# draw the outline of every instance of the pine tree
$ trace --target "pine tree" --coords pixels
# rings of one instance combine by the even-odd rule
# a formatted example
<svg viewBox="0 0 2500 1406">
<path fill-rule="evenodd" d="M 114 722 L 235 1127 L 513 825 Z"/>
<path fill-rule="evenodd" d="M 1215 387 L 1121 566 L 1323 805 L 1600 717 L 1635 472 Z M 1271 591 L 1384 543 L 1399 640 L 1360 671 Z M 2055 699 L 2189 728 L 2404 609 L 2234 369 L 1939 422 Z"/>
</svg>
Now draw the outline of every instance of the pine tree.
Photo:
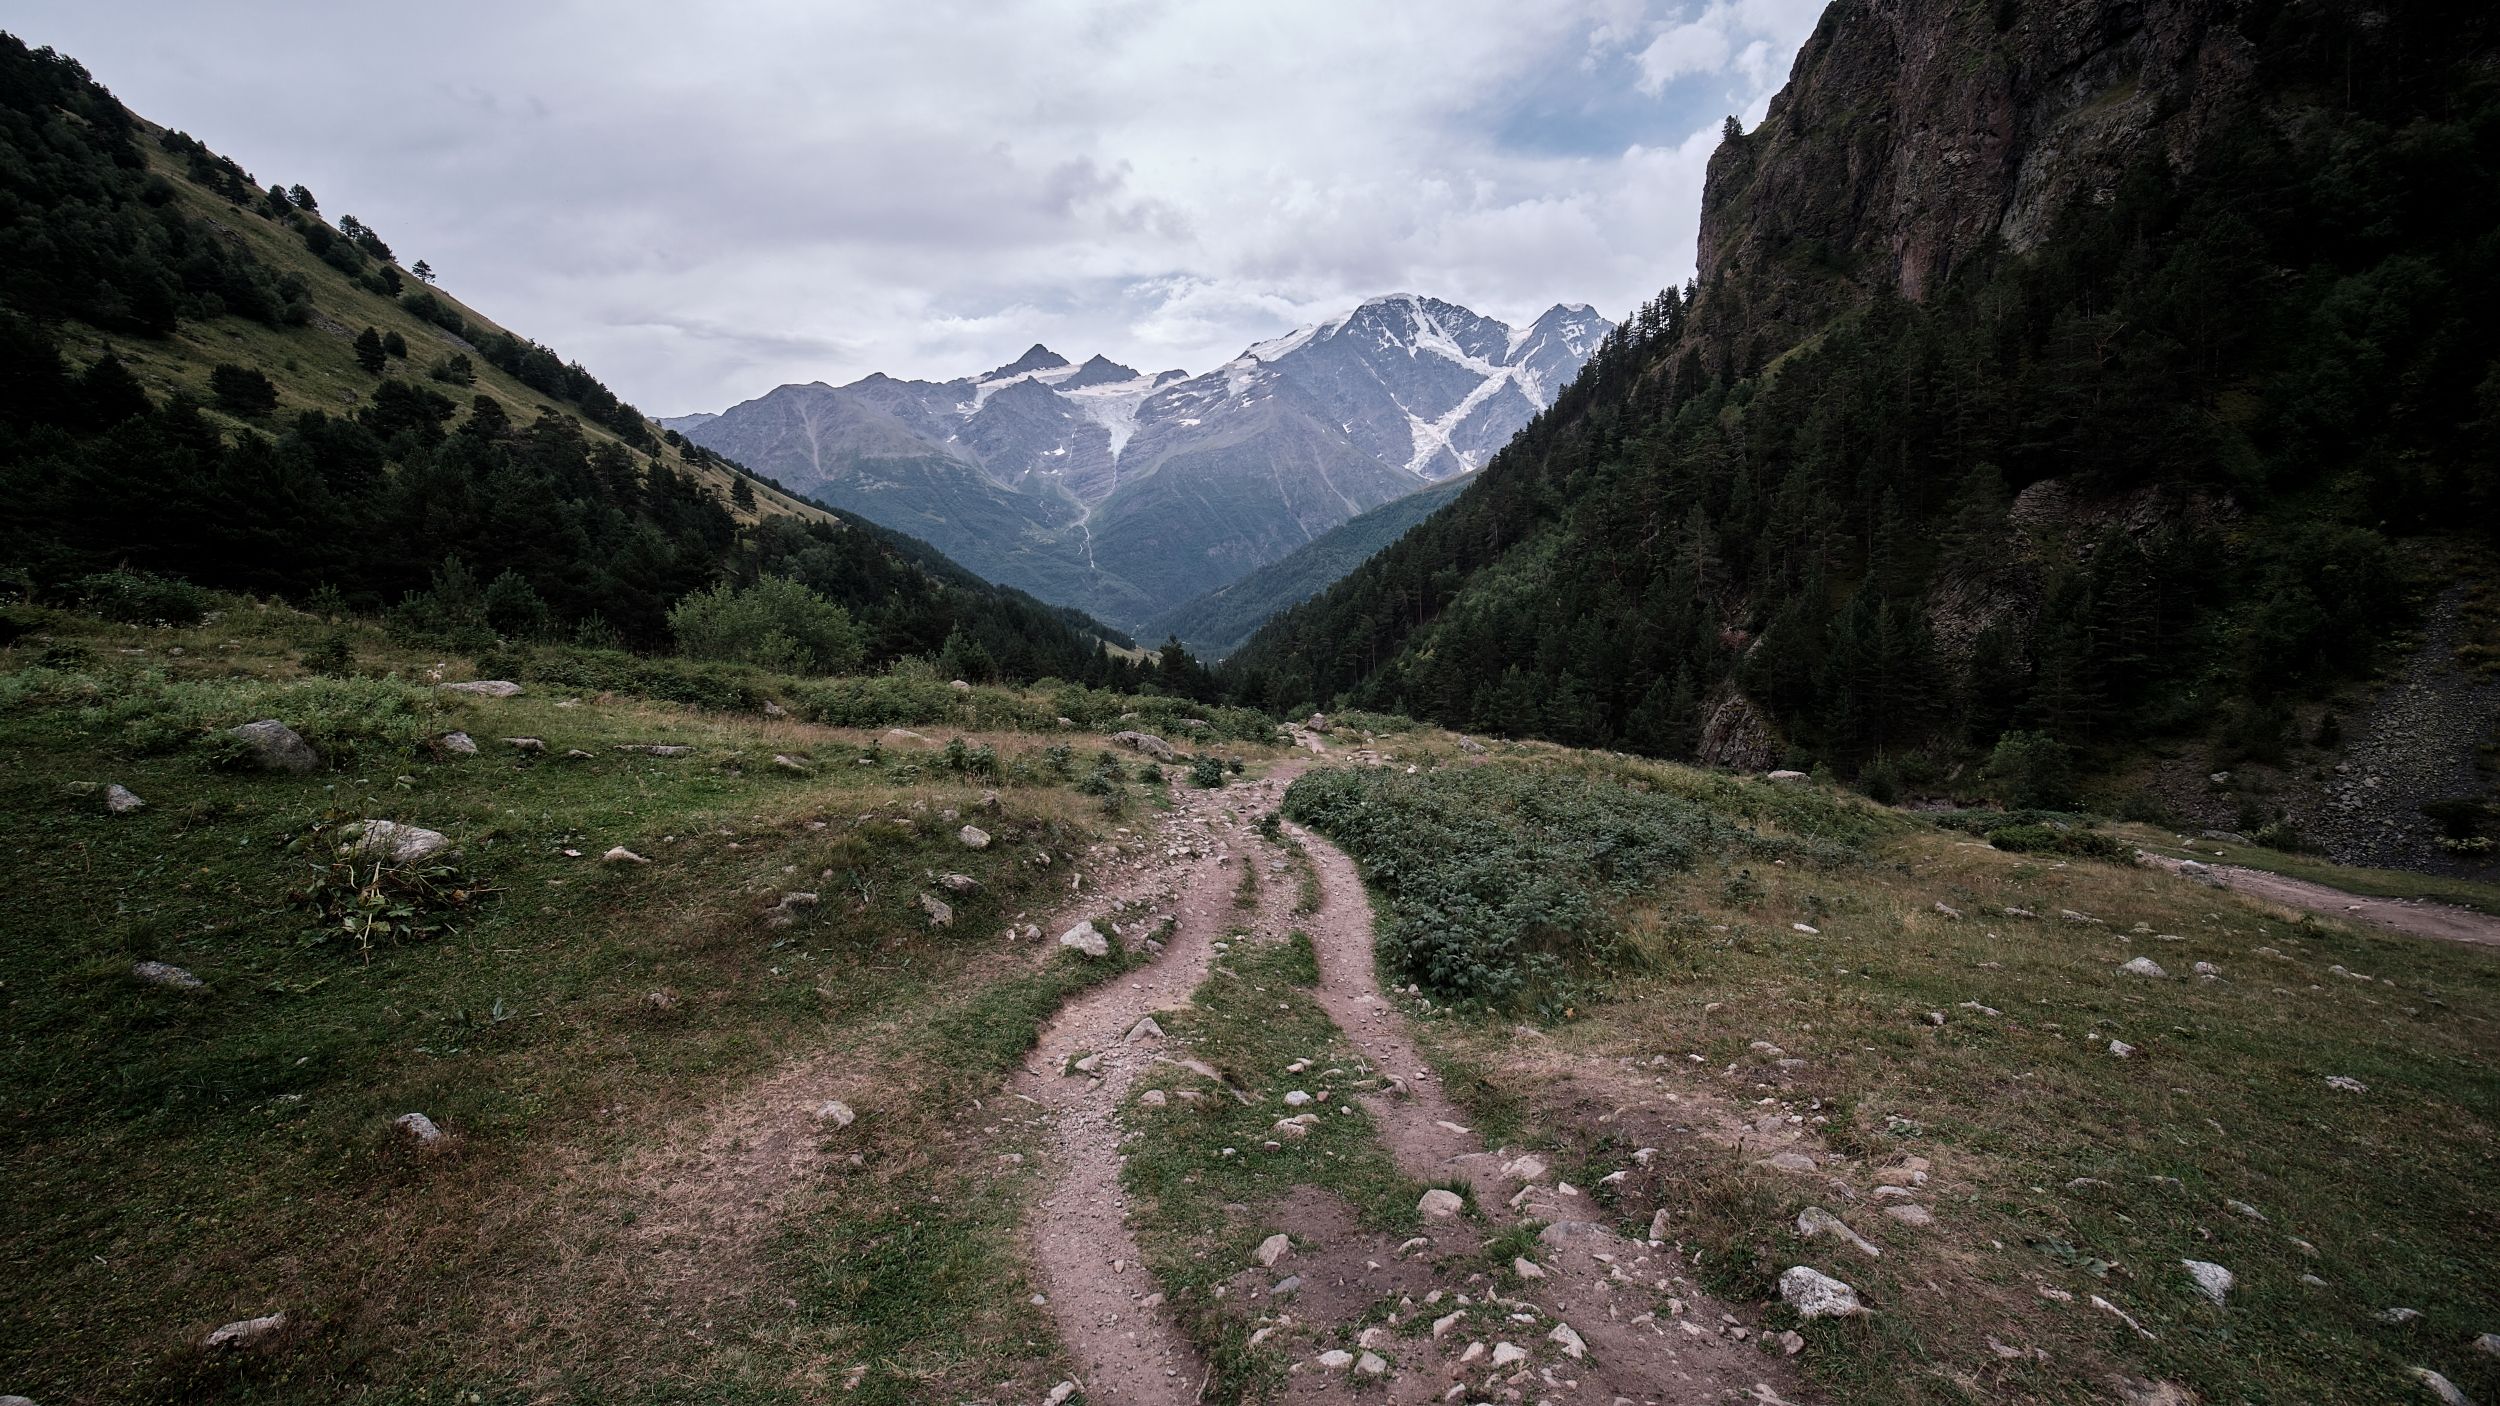
<svg viewBox="0 0 2500 1406">
<path fill-rule="evenodd" d="M 369 326 L 355 338 L 353 345 L 354 353 L 359 366 L 369 374 L 380 375 L 385 367 L 387 356 L 385 345 L 377 329 Z"/>
</svg>

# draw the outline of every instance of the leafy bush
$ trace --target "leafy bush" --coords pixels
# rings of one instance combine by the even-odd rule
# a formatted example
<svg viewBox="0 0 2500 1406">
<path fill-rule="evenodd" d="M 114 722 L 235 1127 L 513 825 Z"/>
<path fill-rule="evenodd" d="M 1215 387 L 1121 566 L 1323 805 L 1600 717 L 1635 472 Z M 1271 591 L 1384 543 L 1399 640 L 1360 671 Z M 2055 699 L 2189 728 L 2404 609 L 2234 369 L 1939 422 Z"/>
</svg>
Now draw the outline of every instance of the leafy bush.
<svg viewBox="0 0 2500 1406">
<path fill-rule="evenodd" d="M 352 943 L 361 960 L 371 961 L 373 947 L 426 940 L 452 932 L 454 915 L 491 892 L 464 876 L 449 856 L 413 863 L 395 862 L 382 857 L 341 853 L 341 828 L 356 821 L 336 811 L 309 828 L 288 847 L 311 860 L 312 872 L 303 886 L 288 896 L 293 905 L 316 912 L 320 922 L 307 937 L 306 946 Z"/>
<path fill-rule="evenodd" d="M 209 598 L 205 591 L 182 580 L 142 571 L 121 570 L 84 577 L 77 585 L 79 600 L 107 620 L 132 623 L 195 624 L 206 614 Z"/>
<path fill-rule="evenodd" d="M 1286 815 L 1327 834 L 1357 859 L 1387 900 L 1380 949 L 1387 969 L 1446 1000 L 1515 1007 L 1535 1000 L 1556 1009 L 1568 997 L 1573 970 L 1604 962 L 1615 948 L 1616 930 L 1604 904 L 1689 865 L 1703 847 L 1741 839 L 1738 832 L 1688 800 L 1553 768 L 1489 766 L 1408 775 L 1382 770 L 1332 769 L 1305 774 L 1287 791 Z"/>
<path fill-rule="evenodd" d="M 332 678 L 343 678 L 352 674 L 354 659 L 351 635 L 346 630 L 332 630 L 322 636 L 299 656 L 299 662 L 309 673 Z"/>
<path fill-rule="evenodd" d="M 1222 787 L 1226 780 L 1226 770 L 1222 758 L 1202 755 L 1195 758 L 1191 764 L 1190 775 L 1193 784 L 1203 789 L 1217 789 Z"/>
<path fill-rule="evenodd" d="M 681 654 L 692 659 L 748 663 L 794 674 L 839 674 L 857 668 L 865 652 L 863 638 L 846 610 L 792 579 L 767 576 L 743 590 L 724 583 L 710 591 L 688 596 L 669 611 L 668 622 Z"/>
<path fill-rule="evenodd" d="M 2072 802 L 2074 789 L 2074 762 L 2071 748 L 2054 737 L 2038 732 L 2017 731 L 2004 734 L 1993 748 L 1985 771 L 2011 805 L 2026 807 L 2054 807 Z"/>
<path fill-rule="evenodd" d="M 2057 854 L 2120 863 L 2131 862 L 2132 848 L 2109 836 L 2085 829 L 2063 828 L 2043 821 L 2004 826 L 1986 833 L 1986 839 L 1992 847 L 2008 852 Z"/>
<path fill-rule="evenodd" d="M 285 682 L 257 678 L 171 681 L 160 671 L 150 671 L 118 681 L 81 712 L 85 726 L 115 735 L 120 746 L 135 753 L 160 753 L 199 743 L 223 750 L 225 730 L 248 722 L 272 717 L 296 731 L 333 764 L 369 756 L 410 755 L 431 732 L 448 705 L 433 691 L 386 679 L 316 679 Z"/>
</svg>

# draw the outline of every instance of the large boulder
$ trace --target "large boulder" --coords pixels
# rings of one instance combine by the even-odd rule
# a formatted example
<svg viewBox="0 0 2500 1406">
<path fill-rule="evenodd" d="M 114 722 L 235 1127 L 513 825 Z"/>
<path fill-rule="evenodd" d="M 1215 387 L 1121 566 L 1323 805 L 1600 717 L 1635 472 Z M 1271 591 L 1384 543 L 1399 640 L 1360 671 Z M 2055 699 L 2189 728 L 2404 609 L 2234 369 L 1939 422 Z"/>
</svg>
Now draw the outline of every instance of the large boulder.
<svg viewBox="0 0 2500 1406">
<path fill-rule="evenodd" d="M 281 721 L 265 718 L 230 729 L 228 734 L 243 743 L 254 763 L 264 769 L 303 774 L 315 770 L 319 764 L 319 755 L 308 742 Z"/>
<path fill-rule="evenodd" d="M 1114 734 L 1109 739 L 1113 744 L 1139 752 L 1159 762 L 1175 762 L 1179 754 L 1167 742 L 1155 735 L 1133 730 L 1125 730 Z"/>
<path fill-rule="evenodd" d="M 442 832 L 387 820 L 369 819 L 351 823 L 340 830 L 343 841 L 339 852 L 358 858 L 377 858 L 393 864 L 419 863 L 450 850 L 453 842 Z"/>
</svg>

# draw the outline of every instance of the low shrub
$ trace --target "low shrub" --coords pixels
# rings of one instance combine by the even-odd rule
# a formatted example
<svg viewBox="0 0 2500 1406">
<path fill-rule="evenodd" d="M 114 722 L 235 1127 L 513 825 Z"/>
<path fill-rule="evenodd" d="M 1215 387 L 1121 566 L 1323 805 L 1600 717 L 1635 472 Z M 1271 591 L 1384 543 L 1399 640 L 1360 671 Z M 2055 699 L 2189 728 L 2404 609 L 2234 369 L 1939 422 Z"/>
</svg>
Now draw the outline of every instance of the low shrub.
<svg viewBox="0 0 2500 1406">
<path fill-rule="evenodd" d="M 122 749 L 139 754 L 170 752 L 191 744 L 220 748 L 225 730 L 250 721 L 273 717 L 298 733 L 334 765 L 365 757 L 410 755 L 433 732 L 447 706 L 436 692 L 388 679 L 316 679 L 281 681 L 252 678 L 175 681 L 152 669 L 92 692 L 81 721 L 92 730 L 111 734 Z"/>
<path fill-rule="evenodd" d="M 127 623 L 189 625 L 198 623 L 207 611 L 210 598 L 208 592 L 183 580 L 141 571 L 120 570 L 83 577 L 76 587 L 80 602 L 107 620 Z"/>
</svg>

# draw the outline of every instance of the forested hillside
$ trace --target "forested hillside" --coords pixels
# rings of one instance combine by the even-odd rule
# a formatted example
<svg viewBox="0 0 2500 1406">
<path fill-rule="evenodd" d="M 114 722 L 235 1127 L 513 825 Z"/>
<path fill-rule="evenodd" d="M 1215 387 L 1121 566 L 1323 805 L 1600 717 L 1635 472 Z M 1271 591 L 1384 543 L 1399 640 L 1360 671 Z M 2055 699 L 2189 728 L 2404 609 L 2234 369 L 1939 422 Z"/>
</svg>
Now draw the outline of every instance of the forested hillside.
<svg viewBox="0 0 2500 1406">
<path fill-rule="evenodd" d="M 2421 538 L 2500 534 L 2500 89 L 2488 12 L 2456 3 L 2365 12 L 2321 3 L 1953 6 L 1838 0 L 1757 132 L 1730 130 L 1711 164 L 1698 280 L 1645 306 L 1462 498 L 1324 595 L 1274 621 L 1227 668 L 1236 695 L 1269 706 L 1399 707 L 1450 725 L 1744 765 L 1824 762 L 1877 777 L 1984 753 L 2009 735 L 2056 763 L 2076 747 L 2211 727 L 2242 748 L 2281 747 L 2295 697 L 2359 672 L 2412 611 Z"/>
<path fill-rule="evenodd" d="M 972 672 L 1124 683 L 1136 669 L 1103 650 L 1101 626 L 973 578 L 922 545 L 803 501 L 648 422 L 580 366 L 485 319 L 436 287 L 422 259 L 404 268 L 381 234 L 349 215 L 326 219 L 312 190 L 263 182 L 190 136 L 137 119 L 71 59 L 0 34 L 0 498 L 0 563 L 20 595 L 92 603 L 151 619 L 196 608 L 158 577 L 365 612 L 389 611 L 403 634 L 457 644 L 547 638 L 651 648 L 671 641 L 670 606 L 718 581 L 790 575 L 849 614 L 868 662 L 944 651 Z"/>
</svg>

